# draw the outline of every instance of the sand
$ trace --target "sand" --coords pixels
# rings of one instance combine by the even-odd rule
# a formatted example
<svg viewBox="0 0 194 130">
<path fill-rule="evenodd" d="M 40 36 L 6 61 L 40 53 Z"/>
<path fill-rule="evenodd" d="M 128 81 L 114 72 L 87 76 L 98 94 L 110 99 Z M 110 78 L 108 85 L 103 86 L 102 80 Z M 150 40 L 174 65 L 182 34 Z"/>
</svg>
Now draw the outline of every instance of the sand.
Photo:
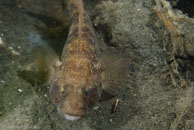
<svg viewBox="0 0 194 130">
<path fill-rule="evenodd" d="M 178 10 L 172 9 L 169 3 L 163 0 L 84 0 L 86 10 L 90 16 L 98 39 L 99 51 L 104 52 L 109 51 L 113 53 L 122 52 L 127 58 L 126 62 L 129 62 L 129 71 L 127 84 L 123 85 L 122 89 L 116 97 L 108 101 L 100 102 L 93 108 L 88 113 L 86 117 L 78 121 L 68 121 L 62 118 L 58 113 L 56 107 L 52 104 L 49 93 L 49 86 L 35 84 L 31 84 L 18 75 L 18 70 L 31 63 L 32 59 L 30 52 L 33 45 L 39 42 L 48 43 L 59 53 L 61 51 L 66 39 L 69 25 L 68 16 L 65 16 L 64 7 L 61 3 L 49 0 L 41 0 L 37 1 L 33 0 L 0 0 L 0 130 L 144 130 L 142 129 L 151 130 L 193 130 L 194 128 L 194 80 L 193 76 L 194 72 L 193 65 L 194 50 L 193 19 L 185 14 Z M 115 112 L 111 113 L 112 106 L 116 99 L 121 99 Z M 62 29 L 56 33 L 52 31 L 54 27 L 62 27 Z M 32 34 L 36 36 L 31 39 Z"/>
</svg>

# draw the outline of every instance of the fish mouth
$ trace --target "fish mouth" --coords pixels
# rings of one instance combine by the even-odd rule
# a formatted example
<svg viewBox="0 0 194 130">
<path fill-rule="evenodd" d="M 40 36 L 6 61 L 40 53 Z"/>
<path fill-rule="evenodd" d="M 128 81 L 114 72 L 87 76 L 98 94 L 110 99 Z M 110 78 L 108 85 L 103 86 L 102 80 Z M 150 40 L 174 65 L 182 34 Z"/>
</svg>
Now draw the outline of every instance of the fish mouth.
<svg viewBox="0 0 194 130">
<path fill-rule="evenodd" d="M 59 113 L 64 119 L 72 121 L 78 120 L 85 116 L 85 112 L 82 110 L 70 112 L 65 111 L 67 112 L 60 111 L 60 108 L 59 111 L 58 109 Z"/>
<path fill-rule="evenodd" d="M 66 120 L 74 121 L 77 120 L 81 119 L 81 116 L 77 116 L 65 114 L 63 115 Z"/>
</svg>

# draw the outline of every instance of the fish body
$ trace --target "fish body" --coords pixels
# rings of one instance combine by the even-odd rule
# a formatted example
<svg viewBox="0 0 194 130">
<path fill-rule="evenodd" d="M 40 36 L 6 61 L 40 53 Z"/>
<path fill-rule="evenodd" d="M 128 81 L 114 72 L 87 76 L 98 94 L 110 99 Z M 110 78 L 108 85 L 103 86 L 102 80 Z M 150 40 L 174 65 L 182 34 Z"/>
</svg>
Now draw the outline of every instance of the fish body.
<svg viewBox="0 0 194 130">
<path fill-rule="evenodd" d="M 98 57 L 97 52 L 97 43 L 95 34 L 90 20 L 87 14 L 84 9 L 83 0 L 68 0 L 67 2 L 69 14 L 70 14 L 72 25 L 71 23 L 70 29 L 66 43 L 63 50 L 60 62 L 54 67 L 54 73 L 51 77 L 51 88 L 50 92 L 54 103 L 57 107 L 60 114 L 69 120 L 75 120 L 85 116 L 87 110 L 97 103 L 100 97 L 102 91 L 101 74 L 101 68 Z"/>
</svg>

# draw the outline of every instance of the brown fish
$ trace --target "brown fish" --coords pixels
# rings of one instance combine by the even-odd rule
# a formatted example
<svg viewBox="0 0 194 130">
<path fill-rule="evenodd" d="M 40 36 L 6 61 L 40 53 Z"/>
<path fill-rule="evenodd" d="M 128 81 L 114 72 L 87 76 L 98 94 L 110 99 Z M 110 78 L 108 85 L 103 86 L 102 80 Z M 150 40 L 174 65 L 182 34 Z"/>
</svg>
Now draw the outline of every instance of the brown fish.
<svg viewBox="0 0 194 130">
<path fill-rule="evenodd" d="M 67 3 L 69 13 L 71 17 L 72 26 L 71 24 L 69 35 L 68 33 L 68 38 L 62 53 L 61 63 L 55 68 L 55 72 L 51 80 L 51 96 L 55 104 L 58 108 L 59 113 L 63 115 L 66 119 L 71 120 L 75 120 L 80 118 L 84 116 L 87 109 L 94 105 L 98 101 L 102 91 L 102 85 L 100 76 L 101 70 L 97 53 L 97 48 L 96 37 L 91 23 L 87 14 L 84 9 L 82 0 L 68 0 Z"/>
<path fill-rule="evenodd" d="M 95 33 L 88 15 L 84 9 L 83 0 L 67 0 L 67 4 L 68 10 L 71 20 L 71 24 L 70 29 L 67 40 L 63 49 L 62 54 L 60 59 L 58 58 L 53 50 L 47 47 L 43 46 L 37 46 L 33 52 L 37 58 L 36 57 L 35 64 L 39 70 L 37 71 L 43 75 L 47 75 L 48 76 L 40 79 L 46 80 L 50 85 L 50 94 L 52 99 L 54 103 L 57 107 L 59 112 L 65 119 L 70 120 L 76 120 L 81 118 L 86 115 L 87 110 L 96 104 L 99 100 L 101 96 L 102 92 L 102 88 L 107 93 L 112 95 L 116 95 L 121 87 L 125 82 L 127 78 L 127 69 L 128 63 L 125 58 L 121 58 L 116 53 L 115 55 L 109 54 L 104 55 L 99 58 L 98 51 L 98 46 Z"/>
</svg>

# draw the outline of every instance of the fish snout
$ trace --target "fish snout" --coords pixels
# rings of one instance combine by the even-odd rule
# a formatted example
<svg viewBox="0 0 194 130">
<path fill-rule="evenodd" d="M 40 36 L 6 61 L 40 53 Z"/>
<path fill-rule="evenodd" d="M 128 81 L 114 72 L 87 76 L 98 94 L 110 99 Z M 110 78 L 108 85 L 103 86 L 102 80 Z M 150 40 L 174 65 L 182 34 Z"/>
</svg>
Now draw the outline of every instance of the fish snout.
<svg viewBox="0 0 194 130">
<path fill-rule="evenodd" d="M 70 120 L 76 120 L 80 119 L 85 116 L 85 112 L 84 105 L 83 103 L 78 101 L 79 100 L 76 100 L 72 101 L 68 101 L 64 102 L 62 106 L 60 106 L 59 111 L 60 115 L 62 115 L 65 119 Z"/>
</svg>

